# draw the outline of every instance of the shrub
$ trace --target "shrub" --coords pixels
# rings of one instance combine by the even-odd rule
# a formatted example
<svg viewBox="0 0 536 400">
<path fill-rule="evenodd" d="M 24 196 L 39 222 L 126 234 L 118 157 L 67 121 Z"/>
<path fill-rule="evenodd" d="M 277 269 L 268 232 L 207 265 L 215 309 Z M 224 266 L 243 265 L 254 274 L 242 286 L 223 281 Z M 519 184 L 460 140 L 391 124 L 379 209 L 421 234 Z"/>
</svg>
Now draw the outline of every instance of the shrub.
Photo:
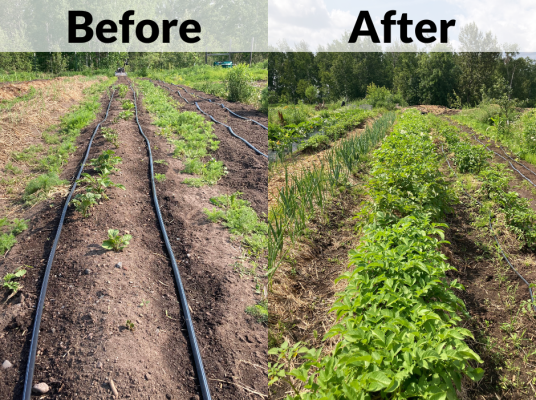
<svg viewBox="0 0 536 400">
<path fill-rule="evenodd" d="M 316 100 L 318 96 L 318 90 L 315 86 L 311 85 L 307 87 L 305 91 L 305 96 L 307 99 L 309 103 L 314 103 Z"/>
<path fill-rule="evenodd" d="M 529 153 L 536 154 L 536 110 L 531 110 L 524 113 L 521 119 L 523 128 L 523 134 L 526 148 Z"/>
<path fill-rule="evenodd" d="M 246 64 L 239 64 L 229 70 L 225 83 L 227 87 L 228 95 L 228 100 L 246 102 L 250 99 L 253 94 L 255 89 L 252 85 L 252 80 L 249 68 Z"/>
<path fill-rule="evenodd" d="M 367 91 L 366 100 L 374 107 L 381 107 L 385 108 L 389 110 L 393 110 L 396 108 L 396 104 L 403 106 L 407 104 L 400 94 L 392 94 L 390 90 L 384 87 L 377 86 L 373 83 L 367 86 Z"/>
</svg>

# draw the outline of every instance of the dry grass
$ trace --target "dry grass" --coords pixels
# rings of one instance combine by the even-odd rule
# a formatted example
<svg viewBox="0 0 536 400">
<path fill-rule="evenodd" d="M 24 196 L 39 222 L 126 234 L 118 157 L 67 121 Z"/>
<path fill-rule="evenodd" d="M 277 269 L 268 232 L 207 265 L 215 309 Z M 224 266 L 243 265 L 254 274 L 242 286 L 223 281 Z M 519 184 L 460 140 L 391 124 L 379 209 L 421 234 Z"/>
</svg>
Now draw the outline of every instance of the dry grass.
<svg viewBox="0 0 536 400">
<path fill-rule="evenodd" d="M 28 93 L 31 87 L 38 89 L 42 89 L 54 84 L 55 82 L 67 79 L 69 79 L 65 77 L 61 77 L 48 80 L 40 80 L 24 82 L 12 83 L 7 83 L 0 85 L 0 100 L 10 100 Z"/>
<path fill-rule="evenodd" d="M 28 83 L 15 84 L 29 90 L 30 85 L 36 88 L 36 93 L 34 97 L 26 101 L 22 101 L 5 110 L 0 111 L 0 170 L 3 170 L 12 153 L 20 151 L 33 144 L 43 144 L 42 132 L 52 125 L 57 124 L 62 116 L 74 105 L 81 101 L 84 97 L 83 90 L 106 77 L 93 78 L 89 79 L 82 76 L 56 78 L 49 81 L 39 81 Z M 0 95 L 8 93 L 7 89 L 2 92 L 5 87 L 0 87 Z"/>
</svg>

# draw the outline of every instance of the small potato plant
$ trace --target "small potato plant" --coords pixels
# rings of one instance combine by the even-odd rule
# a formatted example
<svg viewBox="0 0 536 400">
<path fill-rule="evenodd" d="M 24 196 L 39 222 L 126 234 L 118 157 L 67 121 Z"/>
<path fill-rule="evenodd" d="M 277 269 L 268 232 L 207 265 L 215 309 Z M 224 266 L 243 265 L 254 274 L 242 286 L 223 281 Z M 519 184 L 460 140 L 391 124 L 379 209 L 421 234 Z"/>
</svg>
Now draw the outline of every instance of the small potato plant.
<svg viewBox="0 0 536 400">
<path fill-rule="evenodd" d="M 135 325 L 131 320 L 127 320 L 126 323 L 126 328 L 130 331 L 134 331 L 135 329 Z"/>
<path fill-rule="evenodd" d="M 122 158 L 118 156 L 115 156 L 115 152 L 112 150 L 106 150 L 101 153 L 98 157 L 90 160 L 89 164 L 94 167 L 96 171 L 102 174 L 107 175 L 112 172 L 119 170 L 114 166 L 122 162 Z"/>
<path fill-rule="evenodd" d="M 111 143 L 117 148 L 119 147 L 118 140 L 118 135 L 116 130 L 112 128 L 106 128 L 106 127 L 101 129 L 102 131 L 103 136 L 105 140 Z"/>
<path fill-rule="evenodd" d="M 106 175 L 101 173 L 97 176 L 92 176 L 87 173 L 82 173 L 83 178 L 79 179 L 78 182 L 87 184 L 87 191 L 89 192 L 98 194 L 102 196 L 102 198 L 106 200 L 109 199 L 105 192 L 107 188 L 112 187 L 117 187 L 121 189 L 125 190 L 125 187 L 121 184 L 116 184 Z"/>
<path fill-rule="evenodd" d="M 131 110 L 126 110 L 119 113 L 119 114 L 116 118 L 116 120 L 123 119 L 123 120 L 127 120 L 131 118 L 134 114 Z"/>
<path fill-rule="evenodd" d="M 76 210 L 82 213 L 82 216 L 85 218 L 89 217 L 90 213 L 89 212 L 90 208 L 98 204 L 98 200 L 100 200 L 102 196 L 100 194 L 89 192 L 76 195 L 74 199 L 70 201 L 75 207 Z"/>
<path fill-rule="evenodd" d="M 11 293 L 6 301 L 10 298 L 14 296 L 22 287 L 22 285 L 16 279 L 22 278 L 26 274 L 27 270 L 23 268 L 33 268 L 25 265 L 18 268 L 12 273 L 6 274 L 3 278 L 3 287 L 11 291 Z"/>
<path fill-rule="evenodd" d="M 127 92 L 128 92 L 129 88 L 127 85 L 121 84 L 119 85 L 118 86 L 118 92 L 120 97 L 124 98 Z"/>
<path fill-rule="evenodd" d="M 132 236 L 128 234 L 124 235 L 123 236 L 119 235 L 119 230 L 114 229 L 110 229 L 108 232 L 108 240 L 103 241 L 102 247 L 108 250 L 112 250 L 117 252 L 121 251 L 128 246 Z"/>
<path fill-rule="evenodd" d="M 125 110 L 131 110 L 135 107 L 133 102 L 130 100 L 123 100 L 122 103 L 122 108 Z"/>
</svg>

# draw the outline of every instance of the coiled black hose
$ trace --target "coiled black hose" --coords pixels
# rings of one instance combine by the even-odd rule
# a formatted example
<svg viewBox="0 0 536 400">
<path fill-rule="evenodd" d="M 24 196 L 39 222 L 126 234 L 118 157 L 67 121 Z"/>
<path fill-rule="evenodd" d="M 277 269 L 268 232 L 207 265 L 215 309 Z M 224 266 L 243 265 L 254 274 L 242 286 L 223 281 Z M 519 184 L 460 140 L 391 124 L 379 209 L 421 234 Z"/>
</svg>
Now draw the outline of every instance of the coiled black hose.
<svg viewBox="0 0 536 400">
<path fill-rule="evenodd" d="M 171 262 L 176 284 L 178 289 L 182 310 L 184 315 L 187 328 L 189 341 L 191 346 L 196 369 L 200 384 L 202 394 L 204 400 L 211 400 L 211 397 L 206 376 L 191 317 L 184 289 L 182 283 L 179 270 L 169 240 L 161 214 L 154 180 L 154 174 L 153 161 L 150 143 L 143 131 L 138 119 L 137 96 L 132 85 L 130 86 L 134 93 L 134 100 L 136 121 L 140 133 L 146 142 L 149 156 L 150 175 L 152 195 L 155 208 L 160 227 Z"/>
<path fill-rule="evenodd" d="M 65 202 L 58 226 L 55 238 L 53 243 L 44 274 L 33 328 L 28 361 L 26 372 L 22 400 L 30 400 L 31 396 L 33 377 L 35 366 L 35 361 L 38 343 L 38 339 L 44 304 L 52 264 L 54 259 L 55 253 L 60 237 L 64 221 L 71 198 L 77 186 L 77 181 L 80 177 L 90 152 L 91 146 L 95 136 L 101 124 L 105 122 L 108 117 L 109 110 L 115 93 L 115 88 L 114 88 L 104 119 L 96 126 L 91 137 L 83 160 L 82 161 L 72 187 Z"/>
<path fill-rule="evenodd" d="M 495 233 L 492 223 L 491 212 L 489 214 L 489 219 L 488 223 L 497 245 L 503 257 L 510 267 L 517 275 L 528 287 L 532 305 L 536 312 L 536 305 L 534 304 L 534 300 L 532 290 L 530 284 L 526 280 L 513 266 L 501 247 L 496 234 Z M 443 144 L 441 148 L 450 169 L 452 170 L 456 177 L 458 177 L 457 173 L 452 167 L 444 151 Z M 475 201 L 482 207 L 484 206 L 480 201 L 472 196 L 462 187 L 462 189 L 467 196 Z"/>
<path fill-rule="evenodd" d="M 268 158 L 268 156 L 257 149 L 246 140 L 239 136 L 235 134 L 231 127 L 218 121 L 215 119 L 210 115 L 204 112 L 199 106 L 197 102 L 195 102 L 195 104 L 199 111 L 210 118 L 213 121 L 226 127 L 233 136 L 243 141 L 246 145 L 252 149 L 258 154 Z"/>
</svg>

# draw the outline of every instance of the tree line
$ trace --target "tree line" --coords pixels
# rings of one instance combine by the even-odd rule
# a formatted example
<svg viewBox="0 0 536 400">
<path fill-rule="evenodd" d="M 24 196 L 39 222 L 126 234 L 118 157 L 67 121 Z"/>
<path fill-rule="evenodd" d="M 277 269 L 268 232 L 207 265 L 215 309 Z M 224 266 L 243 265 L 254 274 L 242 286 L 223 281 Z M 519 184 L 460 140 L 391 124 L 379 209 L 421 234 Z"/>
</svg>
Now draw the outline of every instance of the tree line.
<svg viewBox="0 0 536 400">
<path fill-rule="evenodd" d="M 43 52 L 39 53 L 28 52 L 24 53 L 16 52 L 1 52 L 0 57 L 0 70 L 7 73 L 20 72 L 41 72 L 57 74 L 67 71 L 105 71 L 112 72 L 123 66 L 125 61 L 128 60 L 128 71 L 141 71 L 145 69 L 166 69 L 183 68 L 198 65 L 205 64 L 205 53 L 199 52 L 160 52 L 156 53 L 144 52 L 75 52 Z M 250 63 L 250 53 L 231 53 L 231 59 L 235 64 L 242 63 Z M 267 58 L 269 53 L 252 53 L 252 63 L 264 62 Z M 207 57 L 206 61 L 210 65 L 215 61 L 228 60 L 228 56 Z"/>
<path fill-rule="evenodd" d="M 271 103 L 295 103 L 302 100 L 312 102 L 360 99 L 366 97 L 367 87 L 373 83 L 379 87 L 385 87 L 409 104 L 430 104 L 457 107 L 464 105 L 474 106 L 486 98 L 495 98 L 507 93 L 508 97 L 519 100 L 527 107 L 536 106 L 536 61 L 515 51 L 515 45 L 505 45 L 505 51 L 471 51 L 471 49 L 488 47 L 495 50 L 500 47 L 490 32 L 486 34 L 479 31 L 474 23 L 461 28 L 460 38 L 460 51 L 455 51 L 448 45 L 441 45 L 442 52 L 437 51 L 439 47 L 429 48 L 424 51 L 400 51 L 400 44 L 396 44 L 383 53 L 379 47 L 373 52 L 349 52 L 331 51 L 345 48 L 343 41 L 314 52 L 309 50 L 305 44 L 297 44 L 293 50 L 286 43 L 280 44 L 277 51 L 270 53 L 268 63 L 268 85 L 270 92 L 269 99 Z"/>
</svg>

